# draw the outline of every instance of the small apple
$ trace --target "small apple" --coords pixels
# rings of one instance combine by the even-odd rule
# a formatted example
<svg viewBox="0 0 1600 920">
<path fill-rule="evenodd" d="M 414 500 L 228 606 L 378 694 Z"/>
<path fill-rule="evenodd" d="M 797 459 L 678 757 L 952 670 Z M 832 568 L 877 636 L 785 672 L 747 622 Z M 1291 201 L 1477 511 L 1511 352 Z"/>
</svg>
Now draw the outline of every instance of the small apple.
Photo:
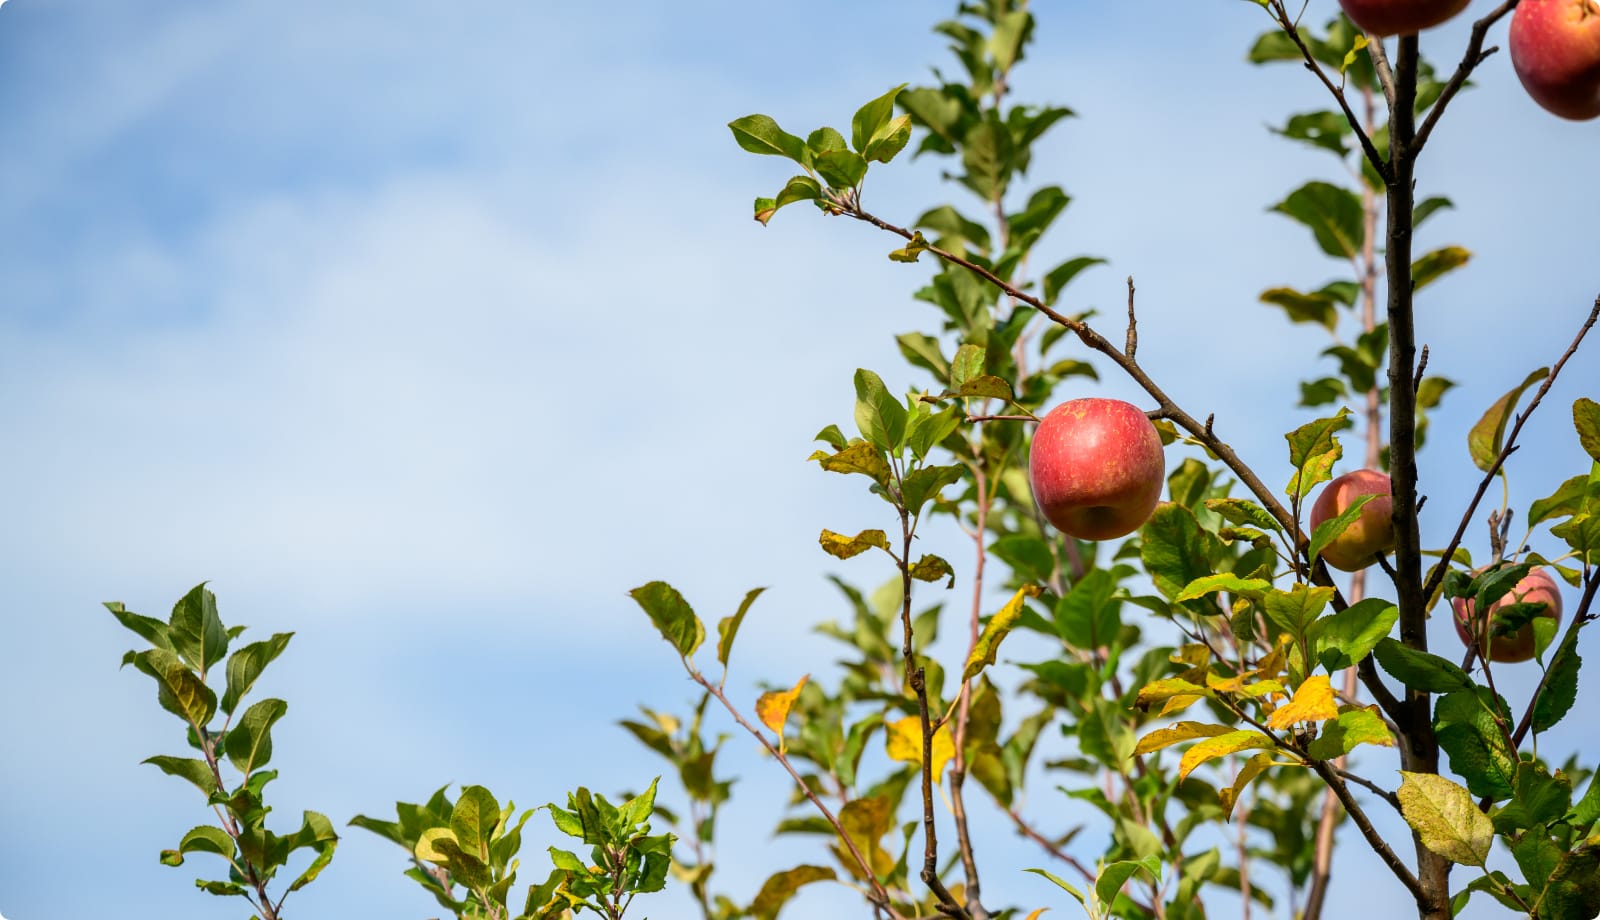
<svg viewBox="0 0 1600 920">
<path fill-rule="evenodd" d="M 1336 477 L 1325 486 L 1312 507 L 1310 521 L 1312 530 L 1324 522 L 1339 516 L 1358 498 L 1365 495 L 1377 496 L 1363 506 L 1355 520 L 1336 538 L 1321 551 L 1321 557 L 1328 565 L 1346 572 L 1353 572 L 1370 566 L 1377 555 L 1393 550 L 1395 539 L 1392 517 L 1391 478 L 1377 470 L 1361 469 Z"/>
<path fill-rule="evenodd" d="M 1347 16 L 1362 30 L 1383 37 L 1400 34 L 1412 34 L 1440 24 L 1460 13 L 1468 4 L 1469 0 L 1340 0 L 1340 4 Z"/>
<path fill-rule="evenodd" d="M 1600 3 L 1595 0 L 1523 0 L 1516 10 L 1508 33 L 1513 67 L 1529 96 L 1543 108 L 1561 117 L 1574 120 L 1587 120 L 1600 116 Z"/>
<path fill-rule="evenodd" d="M 1534 658 L 1536 639 L 1532 622 L 1527 623 L 1514 633 L 1506 636 L 1493 636 L 1491 623 L 1496 610 L 1517 603 L 1543 603 L 1547 605 L 1536 617 L 1552 617 L 1559 623 L 1562 615 L 1562 600 L 1557 583 L 1545 568 L 1531 570 L 1512 590 L 1491 606 L 1489 618 L 1475 617 L 1475 602 L 1469 598 L 1452 598 L 1456 630 L 1464 645 L 1472 646 L 1474 634 L 1478 637 L 1479 655 L 1483 654 L 1486 638 L 1489 659 L 1496 663 L 1510 663 L 1527 661 Z"/>
<path fill-rule="evenodd" d="M 1085 540 L 1105 540 L 1127 535 L 1147 522 L 1159 500 L 1165 472 L 1163 447 L 1158 433 L 1144 411 L 1126 402 L 1103 398 L 1085 398 L 1068 401 L 1052 409 L 1041 421 L 1034 436 L 1029 463 L 1030 482 L 1037 505 L 1047 520 L 1066 535 Z"/>
</svg>

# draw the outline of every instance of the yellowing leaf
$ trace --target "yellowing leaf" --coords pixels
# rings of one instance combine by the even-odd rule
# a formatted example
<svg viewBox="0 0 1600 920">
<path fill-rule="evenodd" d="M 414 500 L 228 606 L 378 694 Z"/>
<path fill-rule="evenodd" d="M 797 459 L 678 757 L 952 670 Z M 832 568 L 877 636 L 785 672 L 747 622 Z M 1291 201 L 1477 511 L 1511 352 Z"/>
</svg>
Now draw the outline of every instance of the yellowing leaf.
<svg viewBox="0 0 1600 920">
<path fill-rule="evenodd" d="M 853 538 L 825 529 L 820 534 L 819 543 L 824 551 L 838 559 L 849 559 L 874 547 L 889 550 L 889 542 L 884 531 L 875 529 L 863 530 Z"/>
<path fill-rule="evenodd" d="M 1258 775 L 1274 762 L 1273 754 L 1262 752 L 1251 757 L 1242 765 L 1231 787 L 1218 790 L 1219 799 L 1224 810 L 1225 817 L 1230 817 L 1242 792 Z"/>
<path fill-rule="evenodd" d="M 1296 690 L 1291 700 L 1273 711 L 1268 717 L 1267 722 L 1270 728 L 1286 729 L 1298 722 L 1321 722 L 1339 717 L 1337 704 L 1327 675 L 1316 675 L 1306 680 Z"/>
<path fill-rule="evenodd" d="M 1484 867 L 1494 834 L 1493 823 L 1478 808 L 1469 790 L 1442 776 L 1402 771 L 1402 782 L 1397 794 L 1405 820 L 1415 830 L 1426 847 L 1438 855 L 1460 864 Z"/>
<path fill-rule="evenodd" d="M 1269 748 L 1273 745 L 1271 739 L 1259 732 L 1251 730 L 1237 730 L 1202 741 L 1189 748 L 1184 754 L 1180 762 L 1179 773 L 1180 781 L 1200 765 L 1218 757 L 1244 750 Z"/>
<path fill-rule="evenodd" d="M 886 722 L 886 747 L 888 755 L 892 760 L 922 765 L 923 739 L 920 716 L 910 716 L 893 722 Z M 944 723 L 934 734 L 931 747 L 932 759 L 932 772 L 935 783 L 941 780 L 943 770 L 955 752 L 949 723 Z"/>
<path fill-rule="evenodd" d="M 991 617 L 974 645 L 963 670 L 962 679 L 963 684 L 995 662 L 999 645 L 1023 614 L 1025 598 L 1039 595 L 1042 590 L 1036 585 L 1027 585 L 1017 591 L 1011 600 L 998 612 Z"/>
<path fill-rule="evenodd" d="M 1363 708 L 1356 708 L 1340 713 L 1337 720 L 1324 723 L 1320 735 L 1307 746 L 1307 753 L 1311 756 L 1323 760 L 1330 760 L 1347 753 L 1360 744 L 1372 744 L 1392 747 L 1395 743 L 1387 725 L 1378 713 L 1376 705 Z"/>
<path fill-rule="evenodd" d="M 1270 582 L 1259 579 L 1242 578 L 1232 573 L 1221 573 L 1201 577 L 1192 581 L 1173 599 L 1175 603 L 1198 598 L 1215 592 L 1226 592 L 1258 600 L 1272 587 Z"/>
<path fill-rule="evenodd" d="M 770 691 L 762 694 L 757 700 L 756 709 L 759 720 L 778 735 L 780 751 L 785 749 L 783 728 L 791 709 L 807 680 L 809 675 L 803 675 L 792 689 L 787 691 Z"/>
<path fill-rule="evenodd" d="M 1136 699 L 1136 705 L 1143 710 L 1147 710 L 1150 704 L 1179 696 L 1206 696 L 1208 692 L 1206 688 L 1179 678 L 1164 678 L 1152 682 L 1139 690 Z"/>
<path fill-rule="evenodd" d="M 849 801 L 839 811 L 838 818 L 841 826 L 877 875 L 882 876 L 892 871 L 896 861 L 881 845 L 881 838 L 894 824 L 893 807 L 887 798 L 877 796 Z M 835 854 L 850 873 L 859 878 L 861 873 L 860 867 L 841 846 L 833 846 Z"/>
<path fill-rule="evenodd" d="M 1049 908 L 1038 908 L 1033 911 L 1027 916 L 1026 920 L 1037 920 Z"/>
<path fill-rule="evenodd" d="M 1188 721 L 1183 721 L 1170 726 L 1152 731 L 1140 739 L 1134 751 L 1135 756 L 1146 754 L 1185 741 L 1203 737 L 1215 737 L 1231 730 L 1224 726 Z"/>
<path fill-rule="evenodd" d="M 1199 695 L 1189 694 L 1171 696 L 1164 703 L 1158 715 L 1163 717 L 1177 714 L 1182 712 L 1205 697 Z"/>
</svg>

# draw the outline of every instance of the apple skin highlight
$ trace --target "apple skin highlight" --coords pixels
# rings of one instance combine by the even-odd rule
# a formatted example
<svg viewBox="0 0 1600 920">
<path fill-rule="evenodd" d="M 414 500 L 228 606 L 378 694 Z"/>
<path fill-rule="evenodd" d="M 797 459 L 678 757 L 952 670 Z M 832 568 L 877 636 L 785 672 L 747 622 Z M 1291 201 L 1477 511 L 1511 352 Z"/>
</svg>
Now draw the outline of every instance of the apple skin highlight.
<svg viewBox="0 0 1600 920">
<path fill-rule="evenodd" d="M 1046 415 L 1037 428 L 1029 461 L 1030 481 L 1036 503 L 1047 520 L 1064 534 L 1086 540 L 1106 540 L 1124 536 L 1140 528 L 1150 517 L 1160 498 L 1165 472 L 1164 453 L 1159 434 L 1142 409 L 1115 399 L 1085 398 L 1061 403 Z"/>
</svg>

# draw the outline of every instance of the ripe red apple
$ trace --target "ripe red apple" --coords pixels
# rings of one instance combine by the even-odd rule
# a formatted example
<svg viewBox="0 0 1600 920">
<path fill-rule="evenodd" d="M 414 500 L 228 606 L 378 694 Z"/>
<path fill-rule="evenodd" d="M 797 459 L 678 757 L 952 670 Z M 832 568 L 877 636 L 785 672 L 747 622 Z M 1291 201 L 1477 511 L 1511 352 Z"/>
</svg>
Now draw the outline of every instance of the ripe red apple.
<svg viewBox="0 0 1600 920">
<path fill-rule="evenodd" d="M 1370 566 L 1377 555 L 1393 550 L 1395 539 L 1392 517 L 1391 477 L 1377 471 L 1363 468 L 1335 478 L 1325 486 L 1312 507 L 1310 521 L 1313 530 L 1325 521 L 1338 517 L 1359 497 L 1368 494 L 1378 496 L 1365 504 L 1357 517 L 1344 532 L 1321 551 L 1321 557 L 1328 565 L 1346 572 L 1353 572 Z"/>
<path fill-rule="evenodd" d="M 1340 0 L 1340 4 L 1347 16 L 1362 30 L 1380 36 L 1411 34 L 1440 24 L 1460 13 L 1468 4 L 1469 0 Z"/>
<path fill-rule="evenodd" d="M 1123 401 L 1101 398 L 1074 399 L 1056 407 L 1041 420 L 1034 437 L 1029 464 L 1030 480 L 1035 500 L 1046 519 L 1065 534 L 1084 540 L 1105 540 L 1127 535 L 1147 522 L 1159 500 L 1165 471 L 1163 447 L 1155 427 L 1141 409 Z"/>
<path fill-rule="evenodd" d="M 1475 602 L 1469 598 L 1452 598 L 1456 630 L 1464 645 L 1473 645 L 1473 637 L 1477 635 L 1479 654 L 1483 654 L 1486 639 L 1489 659 L 1495 663 L 1528 661 L 1534 657 L 1536 640 L 1532 621 L 1509 636 L 1493 636 L 1491 624 L 1496 610 L 1517 603 L 1546 603 L 1546 608 L 1537 617 L 1553 617 L 1559 624 L 1562 614 L 1562 603 L 1557 581 L 1543 568 L 1532 571 L 1515 585 L 1512 590 L 1491 606 L 1489 618 L 1475 618 Z"/>
<path fill-rule="evenodd" d="M 1529 96 L 1543 108 L 1563 118 L 1585 120 L 1600 116 L 1600 4 L 1593 0 L 1522 0 L 1513 17 L 1509 37 L 1513 67 Z"/>
</svg>

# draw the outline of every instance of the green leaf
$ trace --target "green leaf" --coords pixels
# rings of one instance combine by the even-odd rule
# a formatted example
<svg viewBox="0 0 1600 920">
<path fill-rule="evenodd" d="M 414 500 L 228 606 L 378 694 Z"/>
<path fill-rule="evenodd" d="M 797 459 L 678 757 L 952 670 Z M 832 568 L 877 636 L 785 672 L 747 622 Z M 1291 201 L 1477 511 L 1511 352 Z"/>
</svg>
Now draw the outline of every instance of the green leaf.
<svg viewBox="0 0 1600 920">
<path fill-rule="evenodd" d="M 1320 735 L 1307 746 L 1307 754 L 1321 760 L 1331 760 L 1348 753 L 1361 744 L 1393 746 L 1394 741 L 1385 722 L 1377 713 L 1369 709 L 1353 709 L 1339 714 L 1337 719 L 1322 723 Z"/>
<path fill-rule="evenodd" d="M 924 417 L 918 416 L 908 421 L 907 445 L 918 459 L 926 458 L 934 446 L 941 443 L 959 427 L 966 415 L 956 406 L 952 405 L 937 413 Z"/>
<path fill-rule="evenodd" d="M 145 759 L 142 763 L 155 765 L 168 775 L 177 776 L 187 780 L 193 784 L 209 797 L 219 791 L 216 778 L 210 766 L 203 760 L 159 755 Z"/>
<path fill-rule="evenodd" d="M 196 887 L 210 894 L 218 896 L 246 896 L 247 892 L 245 888 L 235 883 L 217 881 L 195 880 Z"/>
<path fill-rule="evenodd" d="M 821 199 L 821 187 L 816 181 L 808 176 L 795 176 L 790 179 L 775 199 L 757 198 L 754 208 L 754 218 L 765 226 L 777 210 L 790 204 L 805 200 L 815 201 Z"/>
<path fill-rule="evenodd" d="M 906 475 L 902 481 L 902 492 L 907 512 L 914 516 L 918 515 L 926 502 L 937 498 L 944 487 L 960 481 L 965 470 L 960 466 L 923 466 Z"/>
<path fill-rule="evenodd" d="M 272 750 L 270 732 L 271 726 L 287 712 L 287 703 L 282 700 L 269 698 L 257 702 L 246 709 L 234 727 L 227 733 L 224 743 L 225 752 L 234 767 L 247 776 L 270 761 Z"/>
<path fill-rule="evenodd" d="M 1413 228 L 1420 226 L 1428 217 L 1442 209 L 1454 209 L 1453 203 L 1447 198 L 1437 196 L 1426 199 L 1415 206 L 1413 212 Z"/>
<path fill-rule="evenodd" d="M 1551 660 L 1543 686 L 1533 706 L 1531 725 L 1535 733 L 1545 732 L 1559 722 L 1570 710 L 1575 703 L 1581 659 L 1577 651 L 1577 630 L 1569 630 L 1568 635 Z"/>
<path fill-rule="evenodd" d="M 1023 871 L 1039 875 L 1047 879 L 1074 897 L 1087 911 L 1088 905 L 1086 897 L 1082 891 L 1054 874 L 1040 868 L 1028 868 Z"/>
<path fill-rule="evenodd" d="M 1095 895 L 1103 905 L 1110 905 L 1115 901 L 1119 892 L 1135 872 L 1142 870 L 1149 874 L 1153 880 L 1160 880 L 1160 859 L 1152 856 L 1137 860 L 1125 860 L 1108 863 L 1101 870 L 1095 882 Z"/>
<path fill-rule="evenodd" d="M 819 543 L 826 553 L 842 560 L 851 558 L 875 547 L 889 552 L 890 548 L 886 533 L 876 529 L 863 530 L 853 538 L 824 529 L 819 538 Z"/>
<path fill-rule="evenodd" d="M 733 616 L 724 618 L 719 622 L 718 629 L 719 639 L 717 649 L 718 662 L 726 669 L 734 640 L 746 614 L 756 599 L 765 589 L 765 587 L 752 589 L 748 592 Z"/>
<path fill-rule="evenodd" d="M 1325 548 L 1339 538 L 1359 517 L 1364 506 L 1381 496 L 1373 494 L 1364 494 L 1356 497 L 1337 517 L 1324 521 L 1314 529 L 1308 550 L 1308 557 L 1315 560 Z"/>
<path fill-rule="evenodd" d="M 1592 563 L 1600 554 L 1600 514 L 1583 513 L 1574 516 L 1563 523 L 1551 528 L 1552 535 L 1564 540 L 1578 555 L 1580 561 L 1586 564 Z"/>
<path fill-rule="evenodd" d="M 1293 115 L 1282 129 L 1272 129 L 1274 133 L 1333 153 L 1342 158 L 1350 152 L 1345 140 L 1351 130 L 1348 120 L 1341 113 L 1326 110 Z"/>
<path fill-rule="evenodd" d="M 890 123 L 897 98 L 907 85 L 903 83 L 865 104 L 857 111 L 852 119 L 852 145 L 857 152 L 865 153 L 870 141 Z"/>
<path fill-rule="evenodd" d="M 1193 582 L 1212 573 L 1212 559 L 1220 554 L 1220 545 L 1215 536 L 1203 530 L 1191 510 L 1175 503 L 1165 502 L 1159 505 L 1141 532 L 1140 558 L 1158 590 L 1169 600 L 1174 599 Z"/>
<path fill-rule="evenodd" d="M 197 826 L 188 832 L 183 838 L 178 847 L 178 853 L 185 854 L 199 852 L 216 854 L 230 859 L 235 853 L 234 840 L 222 828 L 211 826 Z"/>
<path fill-rule="evenodd" d="M 1549 374 L 1549 368 L 1540 368 L 1531 374 L 1519 385 L 1500 398 L 1471 429 L 1468 436 L 1469 451 L 1476 466 L 1487 473 L 1503 448 L 1503 440 L 1508 421 L 1521 395 L 1532 385 L 1545 379 Z"/>
<path fill-rule="evenodd" d="M 182 718 L 197 730 L 206 726 L 216 712 L 217 704 L 215 693 L 171 651 L 157 648 L 134 655 L 133 662 L 138 669 L 156 680 L 158 687 L 158 703 L 166 710 Z"/>
<path fill-rule="evenodd" d="M 102 605 L 124 626 L 146 640 L 154 647 L 173 650 L 172 642 L 169 637 L 167 624 L 157 619 L 128 611 L 121 602 L 106 602 Z"/>
<path fill-rule="evenodd" d="M 1206 508 L 1218 514 L 1231 524 L 1243 526 L 1253 526 L 1268 530 L 1281 530 L 1280 526 L 1274 517 L 1262 507 L 1252 501 L 1236 498 L 1205 499 L 1204 504 Z"/>
<path fill-rule="evenodd" d="M 1082 271 L 1095 265 L 1106 264 L 1107 260 L 1096 257 L 1078 257 L 1058 265 L 1045 274 L 1042 280 L 1044 301 L 1049 305 L 1057 302 L 1060 292 Z"/>
<path fill-rule="evenodd" d="M 1410 689 L 1430 693 L 1447 693 L 1472 690 L 1474 686 L 1469 676 L 1456 665 L 1438 656 L 1410 648 L 1391 638 L 1386 637 L 1379 640 L 1373 649 L 1377 662 L 1388 673 Z"/>
<path fill-rule="evenodd" d="M 1239 596 L 1260 599 L 1273 587 L 1269 581 L 1252 578 L 1243 578 L 1233 573 L 1219 573 L 1198 578 L 1184 588 L 1173 600 L 1179 602 L 1198 598 L 1217 592 L 1228 592 Z"/>
<path fill-rule="evenodd" d="M 1361 252 L 1365 238 L 1363 209 L 1359 198 L 1348 189 L 1324 182 L 1310 182 L 1296 190 L 1271 210 L 1287 215 L 1310 229 L 1320 247 L 1328 256 L 1353 259 Z"/>
<path fill-rule="evenodd" d="M 450 820 L 450 832 L 463 851 L 486 863 L 489 859 L 489 846 L 500 819 L 500 805 L 491 792 L 483 786 L 474 785 L 463 788 L 454 806 Z"/>
<path fill-rule="evenodd" d="M 1581 446 L 1594 462 L 1600 463 L 1600 404 L 1588 398 L 1578 398 L 1573 405 L 1574 427 L 1578 434 Z"/>
<path fill-rule="evenodd" d="M 1449 246 L 1429 252 L 1412 263 L 1413 291 L 1417 291 L 1446 274 L 1465 265 L 1471 258 L 1471 252 L 1459 246 Z"/>
<path fill-rule="evenodd" d="M 311 847 L 316 853 L 315 858 L 289 887 L 289 891 L 297 891 L 314 881 L 332 860 L 339 839 L 327 817 L 317 812 L 307 810 L 303 814 L 303 825 L 293 838 L 292 848 Z"/>
<path fill-rule="evenodd" d="M 1290 450 L 1290 462 L 1296 471 L 1285 492 L 1292 497 L 1305 497 L 1317 484 L 1330 480 L 1332 466 L 1342 455 L 1342 448 L 1336 436 L 1337 432 L 1347 429 L 1353 424 L 1348 408 L 1341 407 L 1338 413 L 1330 417 L 1316 420 L 1300 427 L 1286 435 Z"/>
<path fill-rule="evenodd" d="M 956 392 L 957 397 L 993 398 L 1011 401 L 1014 395 L 1011 386 L 1004 379 L 991 375 L 981 375 L 965 381 Z"/>
<path fill-rule="evenodd" d="M 749 152 L 764 155 L 781 155 L 803 165 L 807 158 L 806 144 L 799 138 L 784 132 L 770 116 L 755 114 L 731 121 L 728 125 L 740 147 Z"/>
<path fill-rule="evenodd" d="M 1469 790 L 1439 775 L 1402 771 L 1402 782 L 1397 794 L 1405 820 L 1418 834 L 1423 845 L 1436 854 L 1453 862 L 1484 868 L 1495 831 L 1489 819 L 1479 810 Z"/>
<path fill-rule="evenodd" d="M 678 650 L 683 658 L 689 658 L 704 640 L 705 631 L 703 625 L 680 593 L 665 582 L 655 581 L 634 589 L 628 593 L 647 614 L 665 639 Z"/>
<path fill-rule="evenodd" d="M 822 127 L 812 132 L 805 141 L 806 148 L 812 155 L 819 155 L 834 150 L 847 150 L 848 146 L 844 137 L 836 129 L 829 127 Z"/>
<path fill-rule="evenodd" d="M 1332 332 L 1338 327 L 1338 306 L 1331 297 L 1320 293 L 1305 294 L 1287 287 L 1279 287 L 1265 290 L 1259 297 L 1261 302 L 1282 308 L 1291 322 L 1317 324 Z"/>
<path fill-rule="evenodd" d="M 842 190 L 857 187 L 867 171 L 868 165 L 866 159 L 859 154 L 846 150 L 831 150 L 814 157 L 814 163 L 816 170 L 831 188 Z"/>
<path fill-rule="evenodd" d="M 951 365 L 950 383 L 952 388 L 958 389 L 969 381 L 983 374 L 986 360 L 986 350 L 983 346 L 972 344 L 963 344 L 958 348 Z"/>
<path fill-rule="evenodd" d="M 1330 673 L 1353 666 L 1365 658 L 1382 639 L 1389 635 L 1398 619 L 1398 608 L 1393 602 L 1369 596 L 1344 610 L 1318 620 L 1309 632 L 1318 662 Z"/>
<path fill-rule="evenodd" d="M 833 868 L 813 865 L 803 865 L 771 875 L 764 883 L 755 897 L 746 912 L 758 920 L 775 920 L 782 908 L 802 886 L 815 882 L 836 880 L 837 876 Z"/>
<path fill-rule="evenodd" d="M 1008 565 L 1018 577 L 1025 581 L 1042 582 L 1049 579 L 1055 568 L 1055 558 L 1048 543 L 1037 537 L 1024 534 L 1007 534 L 997 539 L 989 548 L 990 553 Z"/>
<path fill-rule="evenodd" d="M 920 254 L 929 249 L 929 245 L 920 231 L 915 231 L 906 246 L 893 250 L 888 254 L 888 258 L 892 261 L 903 263 L 915 263 L 919 261 Z"/>
<path fill-rule="evenodd" d="M 940 381 L 947 381 L 950 374 L 950 362 L 943 356 L 941 344 L 938 339 L 921 333 L 905 333 L 896 339 L 902 354 L 910 363 L 928 370 Z M 835 448 L 843 448 L 842 443 Z"/>
<path fill-rule="evenodd" d="M 1506 747 L 1503 733 L 1495 719 L 1495 711 L 1509 721 L 1510 715 L 1504 704 L 1486 688 L 1475 688 L 1468 691 L 1457 691 L 1442 696 L 1435 706 L 1434 725 L 1441 749 L 1448 755 L 1451 769 L 1464 779 L 1473 794 L 1499 800 L 1512 797 L 1517 759 Z"/>
<path fill-rule="evenodd" d="M 856 394 L 855 421 L 863 437 L 878 449 L 897 454 L 903 445 L 906 428 L 907 414 L 905 407 L 887 388 L 877 374 L 867 369 L 858 369 L 853 377 Z"/>
<path fill-rule="evenodd" d="M 252 688 L 266 666 L 283 652 L 294 633 L 277 633 L 267 640 L 250 644 L 238 649 L 229 657 L 226 668 L 226 689 L 219 706 L 224 713 L 231 714 L 239 702 Z"/>
<path fill-rule="evenodd" d="M 1121 627 L 1120 610 L 1122 601 L 1115 596 L 1118 589 L 1115 577 L 1107 570 L 1096 569 L 1086 572 L 1058 602 L 1054 610 L 1054 618 L 1057 634 L 1073 649 L 1087 651 L 1108 647 L 1115 642 Z"/>
<path fill-rule="evenodd" d="M 969 681 L 995 662 L 999 645 L 1021 617 L 1025 609 L 1025 598 L 1037 596 L 1041 591 L 1037 586 L 1029 585 L 1018 590 L 1000 611 L 989 618 L 967 659 L 962 674 L 962 683 Z"/>
<path fill-rule="evenodd" d="M 1303 584 L 1294 584 L 1290 591 L 1273 590 L 1266 595 L 1264 601 L 1265 613 L 1268 620 L 1287 632 L 1295 635 L 1306 634 L 1336 593 L 1332 587 L 1315 587 Z"/>
<path fill-rule="evenodd" d="M 215 597 L 203 583 L 194 587 L 174 606 L 169 623 L 168 633 L 174 650 L 203 678 L 212 665 L 223 659 L 227 652 L 228 638 L 217 611 Z"/>
<path fill-rule="evenodd" d="M 909 115 L 901 115 L 888 122 L 869 142 L 863 154 L 865 160 L 885 163 L 892 161 L 905 147 L 910 140 L 912 123 Z"/>
<path fill-rule="evenodd" d="M 1581 512 L 1586 504 L 1600 499 L 1600 491 L 1596 491 L 1596 497 L 1590 497 L 1591 483 L 1597 478 L 1589 475 L 1580 475 L 1568 479 L 1550 496 L 1532 502 L 1528 512 L 1528 526 L 1533 526 L 1555 517 L 1568 517 Z"/>
</svg>

